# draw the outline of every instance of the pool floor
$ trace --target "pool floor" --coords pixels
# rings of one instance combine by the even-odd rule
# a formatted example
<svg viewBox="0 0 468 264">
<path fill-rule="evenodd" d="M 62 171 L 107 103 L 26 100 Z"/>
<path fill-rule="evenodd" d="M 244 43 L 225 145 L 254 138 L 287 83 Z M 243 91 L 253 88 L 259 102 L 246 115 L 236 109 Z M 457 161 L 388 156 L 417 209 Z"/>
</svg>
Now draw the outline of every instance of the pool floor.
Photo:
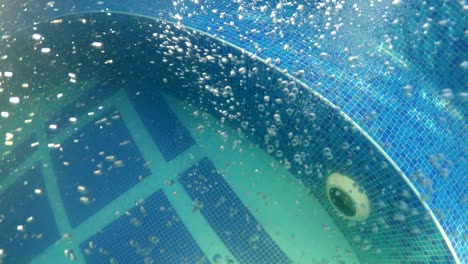
<svg viewBox="0 0 468 264">
<path fill-rule="evenodd" d="M 197 256 L 198 263 L 227 263 L 230 259 L 238 263 L 322 263 L 325 259 L 329 263 L 359 263 L 350 246 L 325 210 L 307 188 L 267 153 L 212 116 L 167 94 L 160 94 L 162 111 L 172 115 L 172 121 L 152 123 L 154 130 L 149 130 L 144 115 L 147 111 L 139 108 L 125 90 L 119 89 L 110 97 L 87 112 L 100 113 L 110 109 L 112 122 L 121 122 L 126 128 L 136 148 L 145 161 L 137 182 L 126 182 L 129 186 L 116 194 L 103 194 L 109 196 L 108 201 L 90 212 L 85 205 L 82 209 L 75 207 L 77 212 L 87 212 L 87 216 L 82 219 L 70 212 L 74 202 L 63 201 L 59 184 L 55 157 L 48 147 L 43 145 L 22 167 L 27 168 L 40 158 L 48 198 L 62 238 L 33 259 L 32 263 L 49 263 L 53 260 L 63 259 L 65 250 L 72 250 L 76 257 L 75 263 L 109 263 L 110 259 L 140 258 L 141 264 L 155 254 L 165 256 L 154 260 L 170 262 L 177 257 L 177 251 L 187 250 L 187 263 L 196 263 L 190 257 Z M 65 142 L 76 131 L 85 130 L 95 117 L 84 112 L 78 119 L 80 124 L 56 134 L 52 139 L 42 136 L 40 142 Z M 174 142 L 158 139 L 158 129 L 181 125 L 189 132 L 188 136 L 182 133 Z M 164 246 L 185 245 L 181 248 L 167 248 L 164 252 L 160 247 L 159 240 L 169 241 Z M 166 211 L 159 215 L 144 211 L 155 206 Z M 171 228 L 152 226 L 152 223 L 170 223 Z M 150 237 L 159 239 L 154 244 L 140 242 Z M 143 225 L 133 230 L 124 219 L 130 219 L 134 226 Z M 170 147 L 181 139 L 183 148 Z"/>
</svg>

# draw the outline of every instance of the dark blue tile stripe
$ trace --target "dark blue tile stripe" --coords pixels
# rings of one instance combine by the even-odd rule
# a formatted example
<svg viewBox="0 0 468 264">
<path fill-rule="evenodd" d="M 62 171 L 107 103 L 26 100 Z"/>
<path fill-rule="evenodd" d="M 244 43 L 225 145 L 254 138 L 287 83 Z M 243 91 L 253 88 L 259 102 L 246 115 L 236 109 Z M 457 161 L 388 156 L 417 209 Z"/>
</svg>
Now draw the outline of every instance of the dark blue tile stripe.
<svg viewBox="0 0 468 264">
<path fill-rule="evenodd" d="M 9 155 L 4 156 L 0 158 L 0 180 L 8 175 L 16 169 L 22 163 L 28 159 L 37 149 L 36 147 L 31 147 L 31 144 L 37 141 L 35 133 L 29 137 L 29 138 L 18 144 L 16 146 Z"/>
<path fill-rule="evenodd" d="M 53 214 L 46 195 L 42 172 L 39 164 L 26 173 L 13 185 L 1 195 L 0 202 L 0 247 L 4 252 L 4 256 L 0 261 L 2 263 L 26 263 L 31 260 L 34 256 L 44 250 L 60 238 Z M 17 225 L 23 225 L 24 231 L 17 231 Z M 35 189 L 41 190 L 43 194 L 36 194 Z M 32 216 L 32 221 L 26 221 Z"/>
<path fill-rule="evenodd" d="M 81 95 L 78 98 L 61 109 L 60 113 L 54 116 L 48 121 L 46 122 L 45 127 L 48 137 L 54 136 L 62 127 L 66 127 L 70 122 L 70 117 L 78 117 L 85 114 L 90 108 L 90 107 L 103 102 L 106 99 L 113 95 L 119 89 L 121 84 L 105 82 L 85 92 Z M 57 125 L 59 129 L 55 130 L 52 130 L 48 127 L 52 124 Z"/>
<path fill-rule="evenodd" d="M 127 190 L 139 182 L 143 178 L 150 174 L 149 169 L 144 166 L 145 162 L 138 149 L 134 144 L 125 124 L 119 117 L 118 112 L 114 110 L 100 116 L 88 124 L 82 129 L 61 143 L 61 149 L 51 149 L 51 158 L 61 196 L 71 225 L 76 226 Z M 84 196 L 89 198 L 89 203 L 84 203 L 79 199 Z M 80 185 L 88 190 L 84 193 L 77 190 Z"/>
<path fill-rule="evenodd" d="M 289 259 L 269 235 L 261 226 L 228 185 L 221 175 L 217 173 L 216 169 L 212 163 L 205 157 L 195 165 L 183 173 L 179 179 L 187 192 L 194 201 L 195 206 L 199 209 L 208 222 L 230 251 L 239 263 L 290 263 Z"/>
<path fill-rule="evenodd" d="M 101 231 L 82 243 L 80 247 L 83 252 L 88 264 L 109 263 L 162 263 L 166 264 L 197 263 L 209 263 L 209 262 L 180 219 L 161 189 L 146 199 L 140 204 L 130 210 L 126 214 L 107 226 Z M 118 262 L 111 262 L 111 258 L 117 261 Z"/>
<path fill-rule="evenodd" d="M 187 129 L 185 128 L 177 118 L 159 92 L 153 87 L 145 87 L 142 89 L 128 88 L 127 91 L 135 109 L 146 127 L 152 138 L 158 147 L 166 161 L 172 160 L 195 143 Z"/>
</svg>

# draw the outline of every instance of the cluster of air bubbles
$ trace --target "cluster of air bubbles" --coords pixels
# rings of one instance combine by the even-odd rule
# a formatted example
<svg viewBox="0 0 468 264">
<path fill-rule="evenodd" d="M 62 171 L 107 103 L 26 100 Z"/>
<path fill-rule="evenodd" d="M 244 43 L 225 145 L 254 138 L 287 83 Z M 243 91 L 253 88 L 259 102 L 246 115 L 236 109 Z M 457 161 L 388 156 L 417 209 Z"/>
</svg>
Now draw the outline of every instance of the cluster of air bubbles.
<svg viewBox="0 0 468 264">
<path fill-rule="evenodd" d="M 297 74 L 295 74 L 298 79 L 300 79 L 300 80 L 305 78 L 305 72 L 304 70 L 300 70 L 295 73 Z"/>
<path fill-rule="evenodd" d="M 453 92 L 452 89 L 448 88 L 446 88 L 441 90 L 441 97 L 445 99 L 450 101 L 451 100 L 455 98 L 453 97 L 455 97 Z"/>
<path fill-rule="evenodd" d="M 324 157 L 328 160 L 332 160 L 333 159 L 333 155 L 331 149 L 332 148 L 326 147 L 324 148 L 323 149 L 323 153 Z"/>
<path fill-rule="evenodd" d="M 229 256 L 225 256 L 224 258 L 219 254 L 215 254 L 212 258 L 212 262 L 215 264 L 220 264 L 224 263 L 229 264 L 233 264 L 236 262 Z M 252 244 L 258 241 L 259 237 L 258 235 L 253 235 L 250 240 Z M 200 262 L 202 262 L 201 260 Z"/>
<path fill-rule="evenodd" d="M 413 86 L 409 85 L 406 85 L 402 87 L 403 92 L 405 97 L 409 98 L 412 97 L 413 93 Z"/>
<path fill-rule="evenodd" d="M 68 77 L 71 78 L 68 80 L 72 83 L 76 83 L 76 81 L 77 77 L 75 73 L 68 73 Z"/>
<path fill-rule="evenodd" d="M 296 134 L 291 140 L 291 146 L 295 147 L 299 145 L 300 144 L 300 140 L 298 136 Z"/>
<path fill-rule="evenodd" d="M 6 146 L 10 146 L 13 145 L 14 134 L 9 132 L 6 132 L 5 135 L 4 143 Z"/>
<path fill-rule="evenodd" d="M 432 194 L 435 192 L 433 188 L 433 183 L 431 179 L 420 170 L 416 170 L 415 172 L 411 174 L 410 179 L 418 184 L 425 190 L 425 192 L 422 196 L 423 199 L 427 201 L 431 199 Z"/>
<path fill-rule="evenodd" d="M 280 142 L 282 130 L 292 117 L 297 117 L 295 105 L 299 98 L 305 101 L 296 82 L 280 79 L 275 87 L 281 95 L 276 99 L 277 94 L 271 95 L 260 94 L 257 103 L 252 109 L 267 121 L 265 134 L 263 138 L 266 152 L 271 155 L 276 157 L 286 169 L 301 167 L 302 172 L 306 175 L 316 174 L 320 179 L 328 173 L 320 164 L 314 164 L 307 160 L 307 154 L 300 148 L 313 146 L 314 139 L 302 135 L 296 131 L 289 132 L 287 146 L 280 149 L 287 142 Z M 226 85 L 219 82 L 215 84 L 209 82 L 216 79 L 216 75 L 211 73 L 200 73 L 198 68 L 187 68 L 180 71 L 199 73 L 199 83 L 205 91 L 217 97 L 223 102 L 215 107 L 224 118 L 229 120 L 231 112 L 239 111 L 239 105 L 228 105 L 238 101 L 231 100 L 236 90 L 233 83 Z M 180 53 L 188 54 L 199 49 L 199 61 L 206 64 L 217 63 L 221 65 L 227 65 L 230 61 L 234 62 L 232 55 L 223 57 L 208 53 L 216 50 L 201 49 L 187 39 L 179 38 L 173 38 L 169 35 L 155 33 L 157 38 L 167 39 L 166 45 L 162 45 L 167 49 L 165 62 L 170 65 L 170 59 Z M 322 41 L 330 34 L 334 36 L 340 34 L 341 22 L 334 25 L 331 18 L 334 12 L 344 12 L 344 1 L 319 1 L 315 8 L 321 9 L 327 18 L 324 23 L 328 33 L 322 30 L 315 36 L 318 41 L 313 46 L 319 51 L 314 55 L 319 59 L 318 63 L 327 63 L 332 57 L 329 53 L 320 50 Z M 284 36 L 285 32 L 281 30 L 282 25 L 292 25 L 299 24 L 299 17 L 304 17 L 305 5 L 296 5 L 294 16 L 285 18 L 282 12 L 288 7 L 285 2 L 280 1 L 272 6 L 262 5 L 257 8 L 262 13 L 267 13 L 277 28 L 274 33 L 280 36 Z M 240 61 L 233 69 L 228 69 L 224 75 L 228 81 L 229 76 L 239 78 L 242 85 L 250 77 L 261 70 L 255 68 L 245 67 Z M 398 222 L 405 222 L 407 217 L 418 214 L 417 210 L 409 207 L 408 203 L 402 200 L 393 205 L 400 211 L 390 215 L 390 219 Z M 245 7 L 241 7 L 238 14 L 232 18 L 226 13 L 216 10 L 210 11 L 222 18 L 232 19 L 235 21 L 227 21 L 223 27 L 236 27 L 242 22 L 251 18 Z M 333 151 L 342 151 L 352 153 L 360 150 L 358 145 L 355 149 L 349 142 L 345 142 L 333 149 L 328 145 L 322 149 L 321 153 L 326 160 L 331 160 L 335 157 Z M 428 159 L 444 179 L 450 176 L 451 167 L 436 155 L 432 155 Z M 300 118 L 306 120 L 309 130 L 313 129 L 318 125 L 314 123 L 321 112 L 311 107 L 306 110 L 298 111 Z M 353 67 L 365 61 L 365 57 L 350 49 L 345 51 L 344 62 Z M 432 181 L 419 171 L 412 175 L 412 179 L 427 190 L 432 191 Z M 92 200 L 90 192 L 86 186 L 80 185 L 75 188 L 83 204 L 89 204 Z M 43 54 L 47 54 L 53 51 L 48 47 L 42 46 L 45 39 L 42 35 L 36 33 L 31 36 Z M 376 235 L 384 228 L 388 228 L 388 224 L 381 218 L 376 222 L 366 228 Z M 250 119 L 238 116 L 240 124 L 239 130 L 255 130 L 255 123 Z M 352 239 L 361 246 L 362 250 L 367 251 L 373 248 L 371 243 L 363 237 L 356 236 Z M 122 166 L 122 162 L 111 155 L 104 155 L 103 162 L 115 167 Z M 415 91 L 411 84 L 402 84 L 400 92 L 406 97 L 411 98 Z M 285 41 L 279 46 L 287 52 L 294 52 L 300 45 Z M 91 40 L 87 45 L 97 52 L 103 52 L 103 42 Z M 455 92 L 448 88 L 440 90 L 440 96 L 447 100 L 452 100 Z M 296 68 L 290 72 L 295 77 L 301 80 L 305 79 L 306 70 Z M 13 105 L 19 104 L 27 98 L 11 95 L 9 102 Z M 132 240 L 129 244 L 134 248 L 138 248 L 142 252 L 149 249 L 139 245 L 138 241 Z M 76 83 L 78 71 L 68 73 L 68 80 L 72 83 Z M 420 26 L 424 30 L 432 29 L 436 24 L 423 22 Z M 99 176 L 106 171 L 106 167 L 99 167 L 94 169 L 94 175 Z M 361 13 L 363 6 L 354 3 L 351 10 Z M 284 103 L 285 111 L 274 110 L 270 112 L 270 108 L 274 109 L 279 103 Z M 177 13 L 172 17 L 181 22 L 187 15 Z M 74 256 L 73 251 L 67 249 L 64 254 L 73 261 Z M 13 141 L 13 133 L 6 133 L 4 142 Z M 277 58 L 268 58 L 266 62 L 280 64 L 281 60 Z M 376 207 L 384 208 L 388 206 L 383 200 L 376 202 Z M 195 211 L 202 208 L 203 204 L 197 201 L 193 203 Z M 391 5 L 400 6 L 405 1 L 399 0 L 392 0 Z M 468 62 L 464 61 L 458 64 L 464 70 L 468 70 Z M 353 160 L 348 157 L 345 161 L 345 166 L 353 166 Z M 414 235 L 422 232 L 419 228 L 413 227 L 410 232 Z M 390 51 L 394 50 L 391 41 L 396 42 L 390 35 L 388 42 Z M 53 131 L 58 130 L 58 124 L 50 124 L 48 129 Z M 3 72 L 4 77 L 9 78 L 13 77 L 13 71 Z M 1 117 L 6 118 L 10 117 L 10 112 L 2 111 Z M 69 117 L 69 123 L 76 123 L 79 117 Z M 385 169 L 389 166 L 387 162 L 379 162 L 380 167 Z M 150 243 L 156 245 L 160 240 L 154 236 Z M 449 21 L 439 21 L 438 25 L 446 27 Z M 460 98 L 468 98 L 467 93 L 460 93 Z M 202 131 L 205 125 L 201 123 L 197 129 Z M 317 82 L 318 86 L 326 86 L 324 80 L 320 79 L 324 84 Z M 0 259 L 6 253 L 0 248 Z M 262 29 L 254 29 L 251 33 L 262 32 Z M 240 146 L 240 142 L 234 142 L 233 148 Z M 408 192 L 403 192 L 402 196 L 408 199 Z M 376 247 L 375 252 L 379 255 L 382 250 Z M 391 69 L 391 63 L 387 61 L 386 66 Z M 199 0 L 192 0 L 194 4 L 199 4 Z M 222 28 L 213 27 L 213 32 Z M 53 148 L 61 145 L 52 143 Z M 38 188 L 36 195 L 43 192 Z M 167 83 L 169 79 L 165 78 L 163 82 Z M 199 116 L 198 110 L 193 116 Z M 85 79 L 80 74 L 80 81 Z M 252 241 L 257 241 L 254 235 Z M 262 49 L 257 45 L 256 50 Z M 309 68 L 305 68 L 309 75 Z M 292 151 L 287 147 L 294 147 Z M 364 192 L 362 188 L 358 191 Z M 334 7 L 329 7 L 333 3 Z"/>
<path fill-rule="evenodd" d="M 303 113 L 304 117 L 308 119 L 309 121 L 314 122 L 317 118 L 315 113 L 311 112 L 308 110 L 304 110 Z"/>
<path fill-rule="evenodd" d="M 299 164 L 302 164 L 302 158 L 300 154 L 299 153 L 295 153 L 293 157 L 294 161 Z"/>
<path fill-rule="evenodd" d="M 304 166 L 304 173 L 307 175 L 311 175 L 313 173 L 313 169 L 310 165 L 306 164 Z"/>
<path fill-rule="evenodd" d="M 455 166 L 454 162 L 446 158 L 442 153 L 439 153 L 435 155 L 429 155 L 429 161 L 433 168 L 437 170 L 442 178 L 445 179 L 449 177 L 450 173 L 450 169 Z"/>
<path fill-rule="evenodd" d="M 76 257 L 74 251 L 71 249 L 65 249 L 64 251 L 64 255 L 71 261 L 75 261 L 76 259 Z"/>
<path fill-rule="evenodd" d="M 275 125 L 278 126 L 280 126 L 282 124 L 281 119 L 281 118 L 280 114 L 276 113 L 273 115 Z"/>
<path fill-rule="evenodd" d="M 274 124 L 273 124 L 268 127 L 267 128 L 267 134 L 271 137 L 276 137 L 277 135 L 277 126 Z"/>
</svg>

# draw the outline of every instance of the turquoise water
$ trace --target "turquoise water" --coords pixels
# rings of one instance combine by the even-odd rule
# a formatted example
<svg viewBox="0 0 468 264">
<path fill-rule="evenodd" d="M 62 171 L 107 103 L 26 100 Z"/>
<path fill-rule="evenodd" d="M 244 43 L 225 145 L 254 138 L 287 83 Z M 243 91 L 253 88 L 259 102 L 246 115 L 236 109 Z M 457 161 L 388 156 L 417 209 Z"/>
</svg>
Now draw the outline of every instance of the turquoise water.
<svg viewBox="0 0 468 264">
<path fill-rule="evenodd" d="M 436 218 L 409 182 L 416 181 L 426 189 L 433 186 L 416 172 L 409 180 L 376 142 L 328 100 L 329 94 L 320 95 L 289 75 L 281 74 L 276 68 L 215 39 L 168 23 L 118 14 L 79 14 L 58 19 L 4 38 L 1 48 L 6 67 L 3 71 L 2 98 L 6 103 L 2 110 L 2 130 L 7 131 L 2 149 L 2 210 L 3 214 L 1 256 L 5 263 L 22 263 L 32 259 L 34 263 L 75 260 L 82 263 L 193 263 L 198 262 L 225 263 L 321 263 L 403 263 L 411 261 L 453 263 L 452 248 L 448 247 Z M 349 221 L 333 208 L 326 195 L 326 178 L 335 171 L 353 177 L 371 201 L 371 216 L 364 222 Z M 449 168 L 453 167 L 446 158 L 437 155 L 437 162 Z M 23 203 L 40 211 L 19 211 Z M 395 57 L 401 56 L 380 46 L 378 50 Z M 233 205 L 220 212 L 227 201 Z M 324 86 L 337 84 L 333 79 Z M 151 224 L 161 220 L 164 226 Z"/>
<path fill-rule="evenodd" d="M 192 147 L 170 162 L 166 163 L 154 144 L 135 111 L 124 95 L 119 94 L 108 100 L 110 104 L 118 104 L 121 115 L 135 139 L 135 143 L 145 157 L 151 157 L 151 170 L 156 172 L 143 182 L 125 193 L 70 233 L 70 242 L 62 241 L 59 245 L 51 247 L 34 260 L 33 263 L 45 263 L 49 259 L 59 259 L 67 247 L 84 240 L 104 227 L 117 217 L 114 212 L 122 212 L 133 207 L 135 202 L 149 196 L 157 190 L 162 189 L 178 214 L 206 256 L 211 256 L 210 261 L 218 255 L 224 258 L 235 259 L 201 214 L 193 211 L 193 202 L 179 183 L 168 185 L 166 181 L 192 165 L 202 157 L 208 157 L 224 176 L 229 185 L 260 224 L 295 263 L 328 260 L 335 262 L 341 259 L 349 263 L 359 263 L 348 243 L 327 213 L 309 191 L 292 175 L 273 159 L 244 138 L 237 136 L 235 131 L 225 127 L 221 127 L 218 120 L 202 112 L 195 118 L 193 113 L 200 110 L 188 106 L 183 102 L 169 96 L 165 96 L 174 111 L 181 121 L 191 132 L 194 139 L 201 144 Z M 219 129 L 231 136 L 227 140 L 219 134 Z M 310 243 L 322 245 L 319 247 L 310 247 Z M 198 129 L 199 125 L 203 123 L 203 130 Z M 223 151 L 219 150 L 221 146 L 226 146 Z M 64 227 L 67 221 L 61 221 Z"/>
</svg>

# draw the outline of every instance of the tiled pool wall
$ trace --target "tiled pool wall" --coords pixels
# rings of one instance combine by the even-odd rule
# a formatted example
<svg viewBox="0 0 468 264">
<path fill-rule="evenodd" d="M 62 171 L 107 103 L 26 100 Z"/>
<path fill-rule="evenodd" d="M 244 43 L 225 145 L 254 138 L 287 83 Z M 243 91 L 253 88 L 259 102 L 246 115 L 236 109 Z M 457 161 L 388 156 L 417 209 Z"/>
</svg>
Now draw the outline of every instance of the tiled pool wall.
<svg viewBox="0 0 468 264">
<path fill-rule="evenodd" d="M 273 153 L 283 166 L 291 166 L 290 170 L 311 190 L 346 236 L 362 263 L 453 263 L 451 252 L 426 211 L 399 174 L 354 126 L 337 113 L 337 109 L 328 105 L 306 89 L 272 68 L 233 47 L 194 33 L 188 34 L 170 25 L 150 26 L 130 16 L 100 14 L 97 25 L 83 24 L 81 20 L 73 19 L 62 26 L 50 26 L 63 28 L 61 38 L 50 39 L 49 35 L 54 30 L 38 24 L 38 29 L 58 51 L 63 49 L 77 30 L 84 39 L 92 38 L 92 34 L 108 31 L 108 25 L 112 22 L 112 28 L 119 31 L 119 39 L 109 34 L 100 39 L 117 54 L 121 54 L 118 64 L 127 67 L 133 62 L 134 79 L 125 77 L 125 83 L 107 81 L 78 96 L 44 121 L 43 131 L 50 131 L 49 124 L 55 124 L 64 128 L 71 125 L 65 121 L 74 116 L 82 116 L 97 105 L 106 105 L 105 110 L 73 133 L 64 135 L 62 130 L 46 134 L 48 138 L 60 141 L 63 148 L 50 150 L 53 171 L 72 233 L 81 228 L 114 199 L 121 197 L 124 192 L 132 190 L 139 180 L 147 177 L 149 173 L 139 150 L 131 141 L 122 148 L 118 146 L 131 137 L 116 110 L 107 107 L 106 100 L 123 88 L 141 119 L 166 160 L 171 160 L 194 142 L 183 133 L 158 133 L 163 128 L 169 130 L 178 124 L 167 122 L 175 119 L 162 98 L 157 96 L 157 88 L 164 88 L 188 102 L 198 105 L 233 127 L 238 128 L 238 132 L 268 151 L 270 145 L 274 146 Z M 350 175 L 362 186 L 371 199 L 373 211 L 370 219 L 362 224 L 341 220 L 327 201 L 325 190 L 325 179 L 328 174 L 336 171 Z M 116 242 L 136 235 L 128 217 L 122 217 L 105 227 L 101 233 L 91 234 L 82 241 L 76 238 L 87 260 L 91 262 L 104 260 L 107 254 L 98 254 L 96 246 L 118 259 L 141 258 Z M 208 160 L 204 159 L 182 175 L 180 179 L 191 196 L 197 197 L 197 191 L 206 187 L 192 189 L 188 186 L 203 182 L 187 175 L 198 175 L 193 171 L 201 171 L 198 177 L 219 183 L 212 196 L 222 191 L 229 201 L 239 204 L 234 196 L 228 196 L 229 188 L 221 184 L 220 175 L 213 173 L 213 167 Z M 286 256 L 264 233 L 259 246 L 264 254 L 254 254 L 245 248 L 227 244 L 234 256 L 243 262 L 260 258 L 257 263 L 273 263 L 269 259 L 285 263 Z M 162 248 L 174 246 L 174 237 L 178 237 L 185 242 L 188 253 L 204 257 L 180 221 L 176 223 L 170 233 L 152 226 L 145 230 L 137 230 L 137 237 L 144 237 L 153 232 L 166 240 Z M 163 62 L 164 52 L 177 43 L 171 43 L 172 36 L 183 37 L 201 48 L 190 57 L 179 59 L 168 57 L 166 63 L 148 66 L 146 57 Z M 97 163 L 109 164 L 105 159 L 105 153 L 115 153 L 115 159 L 124 159 L 126 165 L 102 173 L 96 181 L 93 176 Z M 32 156 L 30 142 L 37 140 L 35 135 L 20 145 L 5 159 L 22 161 Z M 156 192 L 147 198 L 144 206 L 149 212 L 156 205 L 167 207 L 171 206 L 162 192 Z M 222 234 L 225 224 L 208 205 L 201 213 Z M 172 212 L 145 215 L 140 219 L 142 223 L 163 221 L 174 216 Z M 80 202 L 80 192 L 74 191 L 77 185 L 86 186 L 94 201 L 90 207 Z M 255 224 L 229 237 L 237 237 L 233 241 L 245 241 L 245 234 L 250 234 Z M 198 61 L 207 48 L 213 51 L 211 61 Z M 200 197 L 205 206 L 219 199 L 207 196 Z M 203 82 L 199 80 L 195 67 L 209 75 Z M 51 232 L 43 244 L 48 245 L 56 239 L 56 232 Z M 173 261 L 181 254 L 166 254 L 162 261 Z M 246 67 L 246 74 L 231 75 L 231 70 Z M 324 158 L 323 148 L 332 149 L 333 159 Z M 129 211 L 130 216 L 139 216 L 142 212 L 136 207 Z M 18 167 L 17 163 L 4 165 L 10 172 Z M 123 179 L 117 184 L 108 185 L 109 179 Z M 16 218 L 23 219 L 27 213 L 17 211 Z M 49 213 L 41 218 L 52 222 L 53 216 Z M 18 261 L 23 254 L 9 251 Z M 77 16 L 92 21 L 92 14 Z M 36 167 L 36 178 L 43 179 L 40 170 Z M 164 34 L 168 37 L 160 38 L 154 37 L 153 33 Z M 167 42 L 163 49 L 153 50 L 163 42 Z M 90 46 L 77 40 L 77 47 Z M 139 42 L 139 49 L 126 50 Z M 224 54 L 231 54 L 231 59 L 223 61 Z M 38 245 L 31 245 L 31 249 L 42 250 Z M 15 153 L 24 153 L 29 157 L 20 157 Z M 214 92 L 210 87 L 218 87 L 219 93 Z M 283 93 L 286 86 L 292 93 Z M 167 85 L 160 81 L 167 77 Z M 274 115 L 279 114 L 281 124 Z M 152 36 L 152 41 L 142 41 Z M 21 188 L 13 185 L 10 190 Z M 22 179 L 28 179 L 29 172 Z M 38 208 L 47 206 L 35 204 Z M 162 120 L 156 116 L 166 116 Z M 184 144 L 174 143 L 174 139 Z M 241 215 L 247 214 L 243 208 Z M 114 71 L 121 72 L 117 66 Z M 107 128 L 101 129 L 99 123 Z M 277 253 L 264 255 L 271 251 Z M 126 34 L 131 28 L 133 33 Z M 247 256 L 241 252 L 250 252 Z"/>
<path fill-rule="evenodd" d="M 289 23 L 273 24 L 269 18 L 276 5 L 267 6 L 265 14 L 260 12 L 261 2 L 254 5 L 244 4 L 244 20 L 238 20 L 240 3 L 207 3 L 201 1 L 200 5 L 191 5 L 189 9 L 180 9 L 184 4 L 168 10 L 174 14 L 179 13 L 183 18 L 182 23 L 206 32 L 211 28 L 210 33 L 252 52 L 263 58 L 279 59 L 278 66 L 292 73 L 305 70 L 304 82 L 341 108 L 375 140 L 381 145 L 388 154 L 412 181 L 434 211 L 461 259 L 466 259 L 466 223 L 462 220 L 467 218 L 466 170 L 466 143 L 461 132 L 465 125 L 463 108 L 466 98 L 457 94 L 466 83 L 466 75 L 461 65 L 466 59 L 466 39 L 463 29 L 463 5 L 457 2 L 407 2 L 397 5 L 375 1 L 374 6 L 380 6 L 379 10 L 390 10 L 384 17 L 374 17 L 374 24 L 379 26 L 380 34 L 366 35 L 372 27 L 368 25 L 371 20 L 362 19 L 363 26 L 356 31 L 359 38 L 338 39 L 334 40 L 329 37 L 330 31 L 319 32 L 314 26 L 323 27 L 326 8 L 333 3 L 326 3 L 319 9 L 320 1 L 304 7 L 304 13 L 313 13 L 314 17 L 298 15 L 294 26 Z M 63 1 L 47 7 L 48 1 L 32 1 L 24 4 L 6 3 L 2 15 L 3 28 L 8 32 L 14 27 L 19 28 L 33 21 L 40 21 L 52 16 L 72 12 L 95 10 L 128 11 L 149 16 L 170 19 L 167 12 L 161 13 L 160 8 L 167 7 L 169 3 L 157 5 L 150 1 L 82 2 L 75 6 L 70 2 Z M 287 18 L 296 12 L 297 5 L 289 6 L 283 4 L 283 9 L 276 12 Z M 279 26 L 283 32 L 266 36 L 265 32 Z M 348 12 L 350 22 L 353 8 L 347 2 L 342 12 Z M 450 99 L 450 92 L 439 93 L 443 88 L 451 88 L 456 98 Z M 330 10 L 332 19 L 339 19 L 340 14 Z M 351 35 L 344 24 L 341 32 Z M 357 4 L 362 11 L 369 4 Z M 297 27 L 298 21 L 308 21 L 301 27 Z M 252 25 L 257 25 L 257 33 L 252 31 Z M 346 46 L 350 47 L 349 52 L 343 51 Z M 375 12 L 376 16 L 381 16 L 383 12 Z M 359 58 L 349 58 L 357 53 Z M 193 10 L 199 11 L 189 17 Z M 363 49 L 355 45 L 364 44 Z M 219 18 L 224 11 L 224 19 Z M 206 6 L 202 11 L 199 6 Z M 234 26 L 228 25 L 233 20 Z"/>
<path fill-rule="evenodd" d="M 363 264 L 389 261 L 441 262 L 451 262 L 450 251 L 442 241 L 437 229 L 422 205 L 407 185 L 397 170 L 391 166 L 377 149 L 332 107 L 327 105 L 298 84 L 291 81 L 282 74 L 228 46 L 220 48 L 216 41 L 199 39 L 198 45 L 216 50 L 215 60 L 207 68 L 206 73 L 211 77 L 203 83 L 197 80 L 190 84 L 176 79 L 167 83 L 168 89 L 183 99 L 198 105 L 232 126 L 238 128 L 238 132 L 258 144 L 278 159 L 282 166 L 290 166 L 290 171 L 306 185 L 328 211 L 352 245 Z M 337 171 L 349 175 L 362 185 L 372 201 L 373 212 L 371 218 L 364 223 L 353 223 L 339 218 L 326 198 L 325 187 L 326 176 Z M 168 70 L 190 72 L 190 65 L 198 65 L 194 56 L 192 63 L 170 60 L 166 65 L 173 64 Z M 229 72 L 240 65 L 246 67 L 248 74 L 232 76 Z M 235 99 L 226 101 L 229 96 L 223 96 L 228 88 L 222 87 L 227 79 Z M 220 63 L 222 54 L 231 54 L 235 59 L 225 64 Z M 282 91 L 286 86 L 292 92 L 296 86 L 299 91 L 294 97 Z M 324 151 L 326 147 L 333 151 L 333 159 L 325 158 Z M 208 92 L 208 87 L 218 87 L 219 94 Z M 275 114 L 280 116 L 282 122 L 278 123 Z M 405 220 L 398 218 L 404 214 Z M 162 76 L 168 75 L 161 71 Z M 267 102 L 265 96 L 270 97 Z"/>
</svg>

